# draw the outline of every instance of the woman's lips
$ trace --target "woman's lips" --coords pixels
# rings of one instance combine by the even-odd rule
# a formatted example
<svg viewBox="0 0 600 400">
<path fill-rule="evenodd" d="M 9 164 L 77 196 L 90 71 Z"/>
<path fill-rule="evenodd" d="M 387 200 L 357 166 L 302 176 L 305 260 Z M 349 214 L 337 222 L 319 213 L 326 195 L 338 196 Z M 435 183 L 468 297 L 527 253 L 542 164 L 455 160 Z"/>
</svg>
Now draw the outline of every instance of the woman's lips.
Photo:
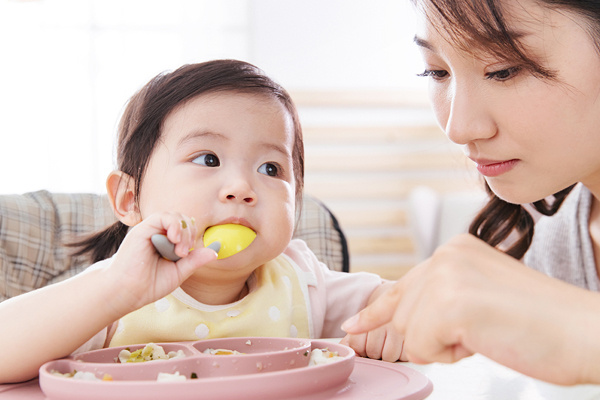
<svg viewBox="0 0 600 400">
<path fill-rule="evenodd" d="M 514 159 L 510 159 L 512 160 L 502 161 L 476 160 L 472 160 L 476 163 L 477 170 L 483 175 L 487 177 L 495 177 L 503 174 L 513 169 L 520 160 Z"/>
</svg>

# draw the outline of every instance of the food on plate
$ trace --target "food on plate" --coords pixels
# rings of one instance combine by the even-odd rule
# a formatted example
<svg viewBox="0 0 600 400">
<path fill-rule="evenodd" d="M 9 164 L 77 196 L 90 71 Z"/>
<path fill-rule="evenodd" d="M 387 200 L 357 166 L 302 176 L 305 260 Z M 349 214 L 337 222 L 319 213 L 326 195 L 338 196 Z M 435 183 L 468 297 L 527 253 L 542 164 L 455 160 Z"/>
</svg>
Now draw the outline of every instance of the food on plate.
<svg viewBox="0 0 600 400">
<path fill-rule="evenodd" d="M 178 370 L 173 373 L 159 372 L 156 380 L 160 382 L 161 381 L 165 382 L 172 381 L 184 381 L 188 379 L 185 375 L 181 375 Z M 193 372 L 192 372 L 189 379 L 198 379 L 197 373 Z"/>
<path fill-rule="evenodd" d="M 102 378 L 98 378 L 94 373 L 90 372 L 78 371 L 74 370 L 68 373 L 61 373 L 54 370 L 50 373 L 56 376 L 62 376 L 60 377 L 70 378 L 78 380 L 95 381 L 111 381 L 113 380 L 112 376 L 108 374 L 104 374 Z"/>
<path fill-rule="evenodd" d="M 176 351 L 178 352 L 172 351 L 166 354 L 163 347 L 154 343 L 149 343 L 144 347 L 132 352 L 128 349 L 121 350 L 118 356 L 118 362 L 122 363 L 137 362 L 142 362 L 158 360 L 167 360 L 171 359 L 184 358 L 186 354 L 181 350 Z"/>
<path fill-rule="evenodd" d="M 108 374 L 104 374 L 102 378 L 98 378 L 95 374 L 91 372 L 79 371 L 74 370 L 68 373 L 61 373 L 53 369 L 50 373 L 56 376 L 78 380 L 93 381 L 113 381 L 112 376 Z M 174 373 L 159 372 L 156 381 L 160 381 L 164 382 L 169 381 L 183 381 L 187 380 L 186 376 L 180 374 L 178 370 Z M 192 371 L 190 379 L 197 379 L 198 377 L 196 373 Z"/>
<path fill-rule="evenodd" d="M 309 366 L 312 366 L 324 364 L 331 363 L 343 358 L 339 356 L 337 352 L 333 352 L 326 349 L 317 349 L 312 349 L 309 362 Z"/>
<path fill-rule="evenodd" d="M 186 381 L 187 379 L 185 375 L 180 375 L 179 371 L 174 372 L 176 373 L 170 374 L 172 373 L 159 372 L 157 377 L 157 381 L 161 382 L 174 381 Z"/>
<path fill-rule="evenodd" d="M 210 349 L 206 349 L 202 352 L 205 354 L 216 355 L 230 355 L 245 354 L 235 350 L 223 349 L 214 349 L 208 348 Z"/>
<path fill-rule="evenodd" d="M 250 245 L 256 236 L 256 232 L 245 226 L 237 224 L 224 224 L 209 227 L 204 234 L 203 242 L 205 247 L 207 247 L 214 242 L 220 242 L 221 246 L 218 252 L 218 259 L 221 259 L 229 257 L 240 252 Z"/>
</svg>

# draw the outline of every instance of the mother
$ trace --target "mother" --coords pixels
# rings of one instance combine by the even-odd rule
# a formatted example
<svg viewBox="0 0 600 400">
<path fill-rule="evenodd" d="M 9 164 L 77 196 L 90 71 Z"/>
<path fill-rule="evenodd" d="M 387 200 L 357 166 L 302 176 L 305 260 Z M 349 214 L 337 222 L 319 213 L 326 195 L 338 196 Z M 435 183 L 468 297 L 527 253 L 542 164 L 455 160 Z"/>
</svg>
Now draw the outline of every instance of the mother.
<svg viewBox="0 0 600 400">
<path fill-rule="evenodd" d="M 421 74 L 430 80 L 430 95 L 437 120 L 451 140 L 460 145 L 484 177 L 492 199 L 473 222 L 469 234 L 458 236 L 437 250 L 431 258 L 413 269 L 385 296 L 343 325 L 346 332 L 358 334 L 390 321 L 405 337 L 404 352 L 412 362 L 453 362 L 477 352 L 525 374 L 558 384 L 600 383 L 600 278 L 600 98 L 600 5 L 598 1 L 547 0 L 413 0 L 420 20 L 415 40 L 422 53 L 427 69 Z M 536 225 L 523 205 L 530 203 L 545 216 Z"/>
</svg>

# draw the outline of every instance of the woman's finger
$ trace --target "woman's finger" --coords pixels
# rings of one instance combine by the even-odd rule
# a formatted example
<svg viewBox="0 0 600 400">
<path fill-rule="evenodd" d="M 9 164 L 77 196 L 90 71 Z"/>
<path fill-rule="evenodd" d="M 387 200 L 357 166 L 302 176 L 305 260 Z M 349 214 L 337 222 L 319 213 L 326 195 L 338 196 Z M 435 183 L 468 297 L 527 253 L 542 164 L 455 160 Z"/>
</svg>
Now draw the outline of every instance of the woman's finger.
<svg viewBox="0 0 600 400">
<path fill-rule="evenodd" d="M 402 280 L 396 283 L 386 292 L 371 304 L 354 316 L 347 320 L 342 325 L 342 329 L 349 334 L 358 334 L 367 332 L 375 329 L 391 321 L 401 300 L 404 290 Z"/>
</svg>

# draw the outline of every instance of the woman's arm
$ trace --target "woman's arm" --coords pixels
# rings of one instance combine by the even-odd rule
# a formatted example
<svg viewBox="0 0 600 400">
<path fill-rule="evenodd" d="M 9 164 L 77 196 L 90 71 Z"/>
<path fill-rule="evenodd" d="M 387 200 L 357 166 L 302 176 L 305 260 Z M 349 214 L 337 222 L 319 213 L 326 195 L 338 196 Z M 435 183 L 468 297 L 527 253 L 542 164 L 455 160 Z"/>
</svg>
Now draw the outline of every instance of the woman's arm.
<svg viewBox="0 0 600 400">
<path fill-rule="evenodd" d="M 412 270 L 370 306 L 344 324 L 343 328 L 349 333 L 356 334 L 368 331 L 391 321 L 397 331 L 405 336 L 404 352 L 410 361 L 421 363 L 436 362 L 454 362 L 474 353 L 480 353 L 500 363 L 530 376 L 559 384 L 600 383 L 600 317 L 600 294 L 587 291 L 537 272 L 470 235 L 460 235 L 438 249 L 432 257 Z"/>
</svg>

